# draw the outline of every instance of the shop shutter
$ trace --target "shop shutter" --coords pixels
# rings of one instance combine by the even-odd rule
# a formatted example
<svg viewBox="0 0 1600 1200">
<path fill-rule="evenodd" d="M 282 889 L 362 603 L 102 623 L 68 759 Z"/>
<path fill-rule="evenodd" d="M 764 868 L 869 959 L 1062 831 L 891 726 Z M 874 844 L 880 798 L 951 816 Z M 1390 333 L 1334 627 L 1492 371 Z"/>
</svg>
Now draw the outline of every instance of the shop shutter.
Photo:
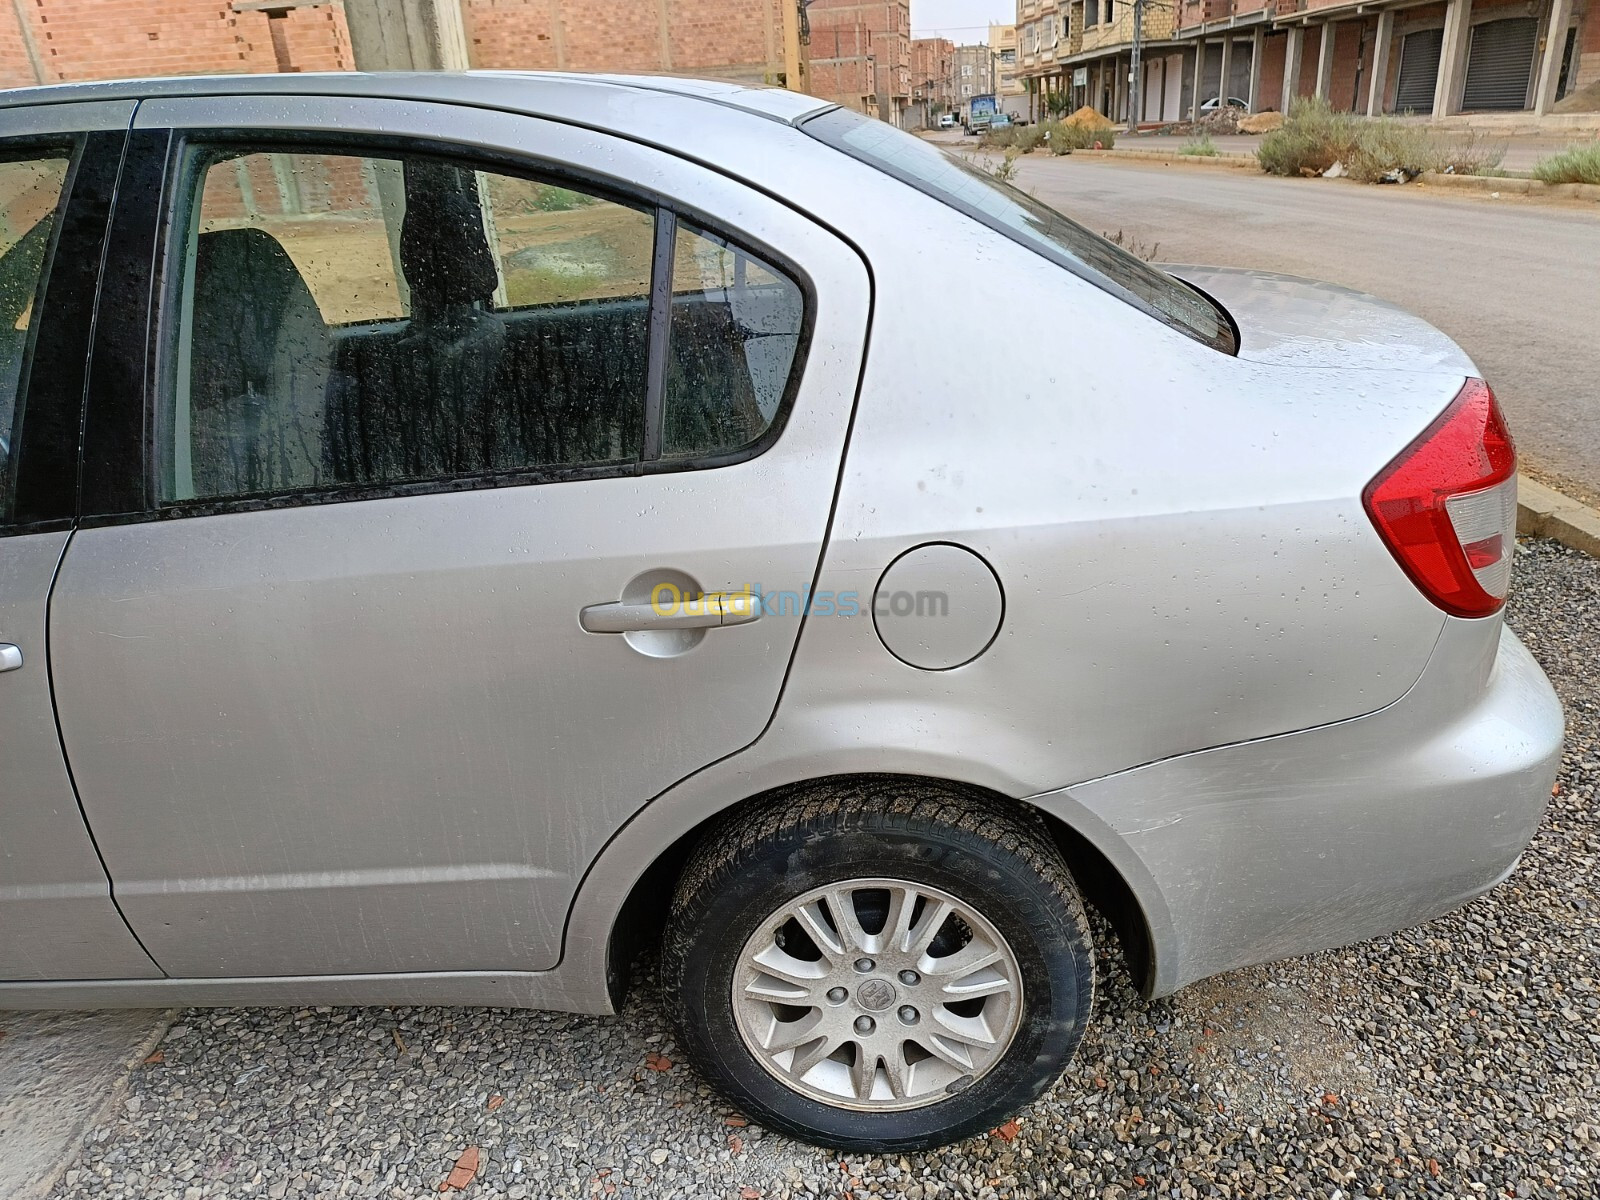
<svg viewBox="0 0 1600 1200">
<path fill-rule="evenodd" d="M 1464 110 L 1519 110 L 1526 107 L 1537 41 L 1538 21 L 1530 16 L 1484 22 L 1472 27 L 1462 106 Z"/>
<path fill-rule="evenodd" d="M 1442 48 L 1443 28 L 1436 28 L 1406 34 L 1402 41 L 1400 65 L 1398 75 L 1395 108 L 1396 113 L 1414 112 L 1424 114 L 1432 112 Z"/>
</svg>

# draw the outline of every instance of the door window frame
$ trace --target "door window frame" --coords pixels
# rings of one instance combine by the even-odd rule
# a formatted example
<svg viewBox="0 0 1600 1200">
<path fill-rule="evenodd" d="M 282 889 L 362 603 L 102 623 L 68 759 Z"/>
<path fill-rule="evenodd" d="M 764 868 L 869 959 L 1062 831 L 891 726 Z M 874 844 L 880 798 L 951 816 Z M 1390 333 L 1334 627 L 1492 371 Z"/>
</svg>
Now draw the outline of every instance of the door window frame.
<svg viewBox="0 0 1600 1200">
<path fill-rule="evenodd" d="M 644 186 L 617 180 L 547 156 L 409 135 L 343 131 L 336 128 L 227 127 L 133 129 L 108 252 L 107 279 L 126 279 L 143 304 L 116 305 L 117 319 L 97 333 L 84 446 L 84 484 L 80 522 L 87 527 L 381 499 L 720 468 L 764 455 L 782 437 L 804 377 L 817 317 L 817 289 L 809 273 L 794 258 L 688 202 Z M 647 349 L 649 369 L 640 461 L 602 466 L 520 468 L 376 485 L 326 486 L 237 497 L 159 502 L 161 410 L 175 379 L 190 198 L 197 200 L 200 181 L 185 173 L 191 147 L 222 146 L 251 153 L 320 153 L 359 157 L 430 156 L 465 168 L 548 182 L 650 212 L 655 219 Z M 777 410 L 763 434 L 744 446 L 708 455 L 667 459 L 660 456 L 667 359 L 664 332 L 669 328 L 674 240 L 682 222 L 703 230 L 783 273 L 802 293 L 803 313 L 795 353 Z"/>
<path fill-rule="evenodd" d="M 0 468 L 6 475 L 10 509 L 0 508 L 0 537 L 71 529 L 78 511 L 79 444 L 86 401 L 87 366 L 105 245 L 117 179 L 127 136 L 126 127 L 16 134 L 0 138 L 0 154 L 13 161 L 32 152 L 65 154 L 69 161 L 53 217 L 54 223 L 36 286 L 8 438 L 13 439 L 7 460 Z"/>
</svg>

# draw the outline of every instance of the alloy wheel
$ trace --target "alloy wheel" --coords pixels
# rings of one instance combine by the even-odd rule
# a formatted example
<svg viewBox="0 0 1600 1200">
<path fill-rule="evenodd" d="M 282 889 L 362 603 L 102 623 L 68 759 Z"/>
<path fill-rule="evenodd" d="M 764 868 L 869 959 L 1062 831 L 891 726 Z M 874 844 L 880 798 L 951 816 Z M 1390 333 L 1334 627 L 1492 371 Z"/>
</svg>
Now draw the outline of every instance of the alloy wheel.
<svg viewBox="0 0 1600 1200">
<path fill-rule="evenodd" d="M 973 1084 L 1002 1059 L 1021 1022 L 1023 1001 L 1020 969 L 1014 953 L 993 925 L 970 905 L 941 890 L 897 879 L 867 878 L 828 884 L 796 897 L 763 921 L 742 949 L 733 983 L 734 1020 L 747 1049 L 769 1073 L 798 1093 L 833 1106 L 862 1111 L 906 1110 L 935 1103 Z"/>
</svg>

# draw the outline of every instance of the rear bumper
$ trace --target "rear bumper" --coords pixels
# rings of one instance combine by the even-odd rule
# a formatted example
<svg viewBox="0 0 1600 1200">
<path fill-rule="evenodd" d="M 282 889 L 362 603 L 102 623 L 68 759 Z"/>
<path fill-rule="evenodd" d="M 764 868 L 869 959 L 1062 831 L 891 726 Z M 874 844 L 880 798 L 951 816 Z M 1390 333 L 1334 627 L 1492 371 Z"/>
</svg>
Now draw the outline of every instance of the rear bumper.
<svg viewBox="0 0 1600 1200">
<path fill-rule="evenodd" d="M 1032 798 L 1089 837 L 1121 872 L 1144 908 L 1153 960 L 1145 991 L 1157 997 L 1215 973 L 1390 933 L 1444 913 L 1489 889 L 1509 874 L 1540 822 L 1559 766 L 1564 728 L 1561 706 L 1542 670 L 1509 629 L 1495 638 L 1483 622 L 1448 620 L 1425 672 L 1405 696 L 1381 711 L 1337 724 L 1183 756 Z"/>
</svg>

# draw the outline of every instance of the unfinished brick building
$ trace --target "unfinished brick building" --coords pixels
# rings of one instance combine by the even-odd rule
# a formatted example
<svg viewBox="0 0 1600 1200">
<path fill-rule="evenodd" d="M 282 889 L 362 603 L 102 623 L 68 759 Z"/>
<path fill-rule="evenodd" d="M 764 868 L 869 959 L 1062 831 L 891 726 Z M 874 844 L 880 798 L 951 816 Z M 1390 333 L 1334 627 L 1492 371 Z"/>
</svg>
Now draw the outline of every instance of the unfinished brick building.
<svg viewBox="0 0 1600 1200">
<path fill-rule="evenodd" d="M 1319 95 L 1341 110 L 1365 113 L 1411 113 L 1445 119 L 1465 114 L 1552 113 L 1562 98 L 1600 79 L 1600 0 L 1177 0 L 1174 6 L 1147 7 L 1144 30 L 1143 95 L 1137 118 L 1147 121 L 1183 120 L 1212 98 L 1236 99 L 1255 111 L 1286 108 L 1297 96 Z M 1023 74 L 1040 109 L 1059 91 L 1073 107 L 1087 102 L 1119 120 L 1127 118 L 1133 6 L 1121 0 L 1018 0 Z"/>
<path fill-rule="evenodd" d="M 341 0 L 22 0 L 0 5 L 0 87 L 134 76 L 253 72 L 345 70 L 356 67 Z M 660 72 L 806 87 L 800 0 L 462 0 L 470 63 L 475 67 Z"/>
<path fill-rule="evenodd" d="M 901 126 L 907 125 L 907 113 L 912 101 L 912 80 L 910 0 L 813 0 L 807 9 L 810 28 L 811 85 L 805 91 Z"/>
</svg>

